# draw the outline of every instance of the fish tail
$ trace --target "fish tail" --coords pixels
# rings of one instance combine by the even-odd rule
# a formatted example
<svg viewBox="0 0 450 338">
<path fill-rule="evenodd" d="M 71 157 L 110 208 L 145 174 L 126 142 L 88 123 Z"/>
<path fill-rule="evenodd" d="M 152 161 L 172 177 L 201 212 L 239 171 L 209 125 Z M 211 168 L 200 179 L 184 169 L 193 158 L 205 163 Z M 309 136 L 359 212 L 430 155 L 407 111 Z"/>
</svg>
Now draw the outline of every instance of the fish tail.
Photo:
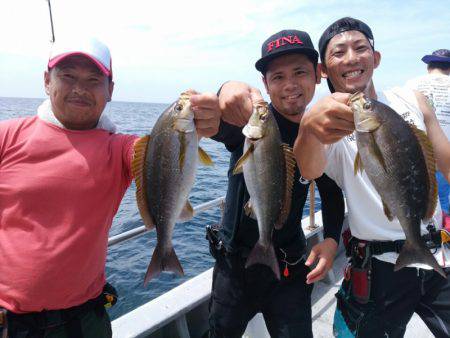
<svg viewBox="0 0 450 338">
<path fill-rule="evenodd" d="M 275 275 L 278 280 L 280 279 L 280 273 L 278 261 L 276 257 L 274 248 L 271 243 L 269 247 L 264 246 L 259 242 L 257 242 L 252 250 L 249 255 L 246 262 L 245 267 L 247 268 L 252 265 L 257 264 L 262 264 L 267 266 L 271 268 Z"/>
<path fill-rule="evenodd" d="M 157 245 L 155 249 L 153 254 L 145 276 L 144 283 L 145 287 L 151 279 L 159 275 L 163 271 L 171 271 L 176 273 L 179 275 L 184 275 L 183 269 L 173 248 L 169 251 L 165 251 L 161 250 L 161 246 Z"/>
<path fill-rule="evenodd" d="M 423 244 L 418 246 L 406 241 L 400 253 L 395 265 L 394 271 L 398 271 L 402 268 L 414 263 L 420 263 L 425 264 L 433 268 L 437 272 L 445 278 L 447 277 L 441 266 L 438 263 L 435 258 L 427 248 Z"/>
</svg>

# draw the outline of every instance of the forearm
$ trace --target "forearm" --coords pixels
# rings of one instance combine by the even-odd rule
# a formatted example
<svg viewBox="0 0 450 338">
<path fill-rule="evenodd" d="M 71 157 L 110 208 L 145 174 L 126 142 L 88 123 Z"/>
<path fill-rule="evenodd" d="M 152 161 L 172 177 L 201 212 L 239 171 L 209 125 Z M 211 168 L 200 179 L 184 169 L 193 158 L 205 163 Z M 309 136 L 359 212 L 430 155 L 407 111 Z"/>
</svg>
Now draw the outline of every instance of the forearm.
<svg viewBox="0 0 450 338">
<path fill-rule="evenodd" d="M 449 182 L 450 180 L 450 143 L 439 124 L 439 123 L 435 115 L 427 119 L 426 124 L 426 128 L 428 137 L 433 147 L 436 162 L 439 172 L 440 170 Z"/>
<path fill-rule="evenodd" d="M 322 176 L 327 163 L 326 156 L 326 145 L 322 144 L 311 132 L 301 126 L 299 129 L 299 133 L 295 142 L 293 151 L 299 167 L 302 177 L 309 180 Z"/>
<path fill-rule="evenodd" d="M 324 174 L 318 179 L 316 181 L 321 200 L 321 208 L 324 231 L 324 238 L 333 238 L 338 244 L 339 241 L 344 218 L 345 208 L 344 200 L 342 191 L 333 180 Z"/>
<path fill-rule="evenodd" d="M 233 151 L 235 147 L 241 144 L 244 140 L 244 136 L 242 133 L 242 128 L 232 125 L 222 120 L 220 122 L 218 133 L 211 138 L 216 141 L 223 143 L 229 151 Z"/>
<path fill-rule="evenodd" d="M 450 143 L 439 124 L 436 115 L 434 111 L 427 102 L 424 96 L 416 91 L 416 96 L 424 117 L 424 122 L 426 127 L 427 135 L 432 145 L 437 166 L 439 171 L 441 171 L 448 181 L 450 181 Z"/>
</svg>

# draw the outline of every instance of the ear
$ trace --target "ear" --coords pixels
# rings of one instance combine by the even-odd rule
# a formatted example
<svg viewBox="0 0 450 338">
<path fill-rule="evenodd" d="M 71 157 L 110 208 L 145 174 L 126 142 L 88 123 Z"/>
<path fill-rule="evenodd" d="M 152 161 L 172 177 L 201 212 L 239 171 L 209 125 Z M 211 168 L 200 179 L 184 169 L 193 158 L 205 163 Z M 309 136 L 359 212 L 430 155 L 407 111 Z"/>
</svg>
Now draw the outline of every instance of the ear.
<svg viewBox="0 0 450 338">
<path fill-rule="evenodd" d="M 268 94 L 270 95 L 268 86 L 267 81 L 265 76 L 262 76 L 262 80 L 264 84 L 267 94 Z"/>
<path fill-rule="evenodd" d="M 317 64 L 317 66 L 315 70 L 316 80 L 316 84 L 320 84 L 321 82 L 321 73 L 320 69 L 322 69 L 318 66 L 321 64 Z"/>
<path fill-rule="evenodd" d="M 374 51 L 374 69 L 378 67 L 381 61 L 381 56 L 380 52 L 376 51 Z"/>
<path fill-rule="evenodd" d="M 114 82 L 111 80 L 109 83 L 108 91 L 109 97 L 107 98 L 107 102 L 110 102 L 111 100 L 114 88 Z"/>
<path fill-rule="evenodd" d="M 325 79 L 328 78 L 327 71 L 325 64 L 321 63 L 318 63 L 318 71 L 320 75 L 320 77 Z"/>
<path fill-rule="evenodd" d="M 44 74 L 44 83 L 45 91 L 47 95 L 50 95 L 50 88 L 49 90 L 50 82 L 50 73 L 49 71 L 45 71 Z"/>
</svg>

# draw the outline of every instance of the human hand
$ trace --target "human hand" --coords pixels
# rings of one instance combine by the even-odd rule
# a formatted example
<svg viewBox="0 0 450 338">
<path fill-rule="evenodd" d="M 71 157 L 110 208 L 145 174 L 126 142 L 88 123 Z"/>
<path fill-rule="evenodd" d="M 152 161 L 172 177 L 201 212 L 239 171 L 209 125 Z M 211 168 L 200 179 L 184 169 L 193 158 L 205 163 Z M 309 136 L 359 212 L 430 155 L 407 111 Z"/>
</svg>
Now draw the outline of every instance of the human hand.
<svg viewBox="0 0 450 338">
<path fill-rule="evenodd" d="M 235 81 L 231 81 L 224 84 L 221 89 L 219 96 L 219 104 L 222 115 L 222 120 L 230 124 L 240 127 L 244 126 L 248 122 L 253 110 L 253 104 L 259 101 L 263 101 L 264 100 L 259 90 L 250 86 L 246 83 Z"/>
<path fill-rule="evenodd" d="M 304 114 L 301 121 L 301 127 L 303 130 L 311 132 L 321 143 L 326 144 L 335 143 L 345 136 L 350 134 L 355 130 L 353 113 L 351 109 L 347 104 L 350 94 L 340 93 L 334 93 L 318 101 L 306 112 Z"/>
<path fill-rule="evenodd" d="M 337 251 L 338 245 L 334 239 L 330 238 L 326 238 L 326 239 L 319 243 L 314 246 L 311 250 L 310 254 L 307 259 L 305 263 L 306 266 L 311 266 L 314 262 L 318 260 L 318 262 L 314 269 L 307 274 L 306 279 L 306 283 L 311 284 L 324 278 L 326 274 L 332 266 Z"/>
<path fill-rule="evenodd" d="M 192 93 L 190 97 L 191 108 L 194 113 L 194 118 L 197 131 L 199 138 L 204 137 L 211 137 L 217 134 L 219 127 L 220 122 L 221 114 L 219 106 L 219 100 L 216 94 L 212 93 Z"/>
</svg>

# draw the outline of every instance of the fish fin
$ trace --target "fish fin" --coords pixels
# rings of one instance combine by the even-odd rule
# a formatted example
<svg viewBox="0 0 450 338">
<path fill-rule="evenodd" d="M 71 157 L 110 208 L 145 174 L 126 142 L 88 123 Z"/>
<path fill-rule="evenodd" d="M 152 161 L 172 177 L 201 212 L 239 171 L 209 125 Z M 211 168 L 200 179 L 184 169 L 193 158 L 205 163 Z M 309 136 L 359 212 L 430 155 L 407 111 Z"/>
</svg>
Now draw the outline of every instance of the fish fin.
<svg viewBox="0 0 450 338">
<path fill-rule="evenodd" d="M 445 278 L 447 277 L 441 266 L 438 263 L 435 258 L 422 242 L 418 245 L 413 245 L 410 241 L 406 240 L 401 251 L 394 267 L 394 271 L 397 271 L 411 264 L 416 263 L 420 263 L 425 264 L 433 268 L 437 272 Z"/>
<path fill-rule="evenodd" d="M 281 229 L 286 221 L 290 212 L 291 208 L 292 192 L 294 182 L 294 178 L 296 165 L 296 161 L 291 147 L 286 144 L 282 144 L 282 149 L 284 154 L 285 164 L 285 170 L 286 174 L 285 179 L 285 193 L 281 211 L 278 219 L 274 226 L 275 229 Z"/>
<path fill-rule="evenodd" d="M 355 157 L 354 168 L 354 175 L 356 176 L 358 172 L 362 173 L 364 169 L 361 157 L 359 152 L 358 151 Z"/>
<path fill-rule="evenodd" d="M 278 261 L 276 257 L 275 251 L 273 245 L 266 247 L 257 242 L 252 250 L 249 255 L 246 262 L 245 269 L 255 264 L 262 264 L 268 266 L 274 273 L 277 279 L 280 280 L 280 273 Z"/>
<path fill-rule="evenodd" d="M 357 123 L 355 127 L 358 132 L 372 132 L 376 130 L 381 125 L 377 118 L 373 117 L 369 117 Z"/>
<path fill-rule="evenodd" d="M 253 143 L 251 143 L 249 147 L 245 153 L 241 157 L 237 162 L 233 171 L 233 175 L 242 173 L 243 171 L 243 165 L 253 152 L 255 148 Z"/>
<path fill-rule="evenodd" d="M 193 218 L 194 216 L 194 210 L 192 206 L 189 201 L 190 200 L 187 200 L 185 205 L 182 210 L 178 218 L 178 221 L 181 222 L 185 222 Z"/>
<path fill-rule="evenodd" d="M 382 199 L 382 202 L 384 213 L 390 222 L 391 221 L 393 220 L 393 216 L 392 213 L 384 201 Z"/>
<path fill-rule="evenodd" d="M 136 200 L 140 214 L 146 227 L 150 229 L 154 228 L 155 224 L 153 218 L 150 214 L 148 208 L 148 200 L 145 187 L 146 187 L 146 174 L 147 170 L 145 162 L 146 154 L 148 146 L 150 142 L 150 136 L 148 135 L 138 139 L 134 145 L 134 150 L 133 157 L 131 165 L 131 170 L 135 181 L 136 187 Z"/>
<path fill-rule="evenodd" d="M 371 137 L 370 137 L 372 145 L 373 153 L 374 157 L 376 158 L 383 168 L 386 173 L 387 173 L 387 168 L 382 152 L 377 143 L 374 137 L 373 133 L 370 133 Z"/>
<path fill-rule="evenodd" d="M 414 133 L 420 144 L 427 168 L 429 185 L 427 209 L 425 214 L 422 220 L 429 220 L 433 215 L 437 204 L 438 194 L 438 188 L 436 180 L 436 166 L 433 149 L 432 145 L 425 132 L 419 129 L 415 126 L 411 124 L 411 127 Z"/>
<path fill-rule="evenodd" d="M 179 142 L 180 146 L 179 153 L 179 167 L 180 171 L 183 171 L 184 166 L 185 162 L 186 146 L 186 136 L 184 132 L 180 132 L 179 135 Z"/>
<path fill-rule="evenodd" d="M 181 276 L 184 275 L 183 269 L 173 248 L 166 254 L 164 256 L 160 245 L 157 245 L 155 249 L 153 254 L 145 276 L 144 283 L 145 287 L 151 279 L 159 275 L 163 271 L 170 271 L 176 273 Z"/>
<path fill-rule="evenodd" d="M 244 206 L 244 210 L 245 214 L 249 217 L 252 217 L 252 214 L 254 217 L 254 211 L 253 211 L 251 199 L 250 198 Z"/>
<path fill-rule="evenodd" d="M 201 164 L 202 163 L 205 165 L 211 166 L 214 164 L 210 156 L 199 146 L 198 149 L 198 153 Z"/>
</svg>

